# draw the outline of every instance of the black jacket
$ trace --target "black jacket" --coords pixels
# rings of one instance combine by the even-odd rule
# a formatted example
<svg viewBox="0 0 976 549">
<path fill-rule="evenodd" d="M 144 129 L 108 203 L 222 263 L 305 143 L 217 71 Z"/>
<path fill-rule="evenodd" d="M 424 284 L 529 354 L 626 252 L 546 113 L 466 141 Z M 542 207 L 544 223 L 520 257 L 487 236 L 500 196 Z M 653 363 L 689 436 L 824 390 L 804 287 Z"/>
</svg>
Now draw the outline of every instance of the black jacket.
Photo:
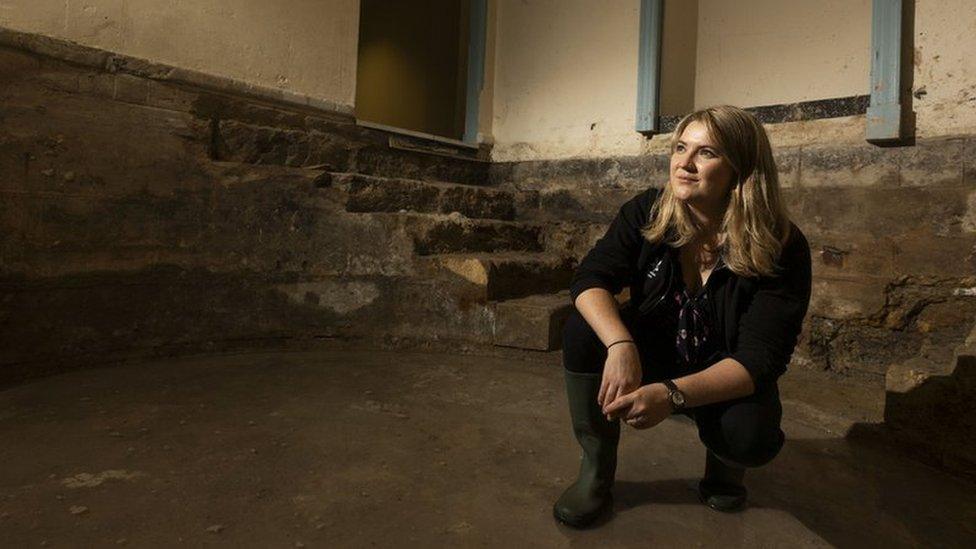
<svg viewBox="0 0 976 549">
<path fill-rule="evenodd" d="M 808 242 L 798 227 L 791 222 L 791 234 L 777 263 L 781 269 L 776 277 L 740 277 L 720 262 L 710 275 L 705 286 L 713 311 L 712 323 L 717 333 L 723 334 L 721 358 L 731 357 L 741 363 L 751 375 L 757 392 L 777 379 L 786 369 L 798 339 L 809 304 L 811 289 L 811 257 Z M 651 313 L 677 281 L 679 271 L 677 251 L 663 243 L 653 244 L 644 239 L 640 231 L 647 221 L 650 210 L 660 191 L 651 187 L 624 203 L 605 234 L 586 255 L 576 269 L 570 285 L 570 294 L 574 303 L 579 294 L 588 288 L 601 287 L 616 295 L 628 284 L 630 288 L 630 306 L 637 308 L 638 319 Z"/>
</svg>

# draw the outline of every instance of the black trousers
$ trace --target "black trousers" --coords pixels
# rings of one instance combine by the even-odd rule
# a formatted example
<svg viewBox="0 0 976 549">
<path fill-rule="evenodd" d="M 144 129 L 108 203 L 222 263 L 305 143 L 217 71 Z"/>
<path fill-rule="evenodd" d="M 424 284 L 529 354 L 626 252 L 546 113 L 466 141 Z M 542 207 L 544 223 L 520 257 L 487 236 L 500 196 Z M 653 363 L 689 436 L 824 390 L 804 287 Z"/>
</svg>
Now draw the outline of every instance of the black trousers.
<svg viewBox="0 0 976 549">
<path fill-rule="evenodd" d="M 785 438 L 780 426 L 782 411 L 777 385 L 773 382 L 764 389 L 749 396 L 688 409 L 685 414 L 696 421 L 700 440 L 715 454 L 724 461 L 744 467 L 757 467 L 768 463 L 779 453 Z M 580 313 L 574 309 L 566 322 L 563 332 L 563 366 L 573 372 L 602 374 L 607 355 L 606 348 Z M 628 302 L 620 310 L 621 318 L 637 344 L 642 368 L 642 385 L 684 375 L 671 364 L 670 357 L 674 356 L 666 346 L 675 342 L 654 340 L 652 327 L 641 322 Z M 667 362 L 662 364 L 662 355 Z"/>
</svg>

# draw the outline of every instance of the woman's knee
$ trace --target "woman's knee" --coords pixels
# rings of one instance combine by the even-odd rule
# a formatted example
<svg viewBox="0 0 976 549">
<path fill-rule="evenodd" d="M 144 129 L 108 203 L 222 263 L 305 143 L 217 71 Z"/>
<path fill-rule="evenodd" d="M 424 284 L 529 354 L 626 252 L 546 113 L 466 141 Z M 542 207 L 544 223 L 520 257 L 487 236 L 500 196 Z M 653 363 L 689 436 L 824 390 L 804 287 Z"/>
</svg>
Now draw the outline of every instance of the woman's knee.
<svg viewBox="0 0 976 549">
<path fill-rule="evenodd" d="M 573 308 L 564 325 L 562 335 L 562 342 L 563 362 L 566 369 L 578 372 L 601 372 L 606 356 L 606 351 L 602 343 L 588 323 L 577 310 Z"/>
<path fill-rule="evenodd" d="M 703 443 L 724 461 L 744 467 L 757 467 L 767 464 L 777 456 L 785 442 L 785 436 L 780 428 L 779 421 L 781 415 L 780 408 L 768 409 L 753 403 L 738 405 L 733 405 L 711 425 L 699 425 L 699 434 Z"/>
<path fill-rule="evenodd" d="M 768 464 L 778 455 L 785 441 L 785 436 L 779 427 L 764 433 L 754 433 L 756 434 L 738 432 L 728 439 L 727 452 L 719 456 L 745 467 L 758 467 Z"/>
</svg>

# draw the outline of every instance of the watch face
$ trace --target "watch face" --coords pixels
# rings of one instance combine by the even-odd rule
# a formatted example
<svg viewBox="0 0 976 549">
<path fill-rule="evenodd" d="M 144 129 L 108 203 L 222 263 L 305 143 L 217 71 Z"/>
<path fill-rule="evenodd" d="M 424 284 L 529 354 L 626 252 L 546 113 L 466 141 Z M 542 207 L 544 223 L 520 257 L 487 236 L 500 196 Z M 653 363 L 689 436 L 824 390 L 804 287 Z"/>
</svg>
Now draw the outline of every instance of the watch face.
<svg viewBox="0 0 976 549">
<path fill-rule="evenodd" d="M 671 395 L 671 399 L 675 406 L 680 407 L 685 404 L 684 394 L 679 391 L 673 391 Z"/>
</svg>

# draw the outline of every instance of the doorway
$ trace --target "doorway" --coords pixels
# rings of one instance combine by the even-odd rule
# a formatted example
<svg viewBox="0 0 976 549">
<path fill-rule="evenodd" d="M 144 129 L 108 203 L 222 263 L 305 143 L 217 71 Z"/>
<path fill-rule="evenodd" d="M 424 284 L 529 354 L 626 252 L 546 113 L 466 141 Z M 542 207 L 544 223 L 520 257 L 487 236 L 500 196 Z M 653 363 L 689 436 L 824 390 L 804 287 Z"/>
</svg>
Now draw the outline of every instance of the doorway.
<svg viewBox="0 0 976 549">
<path fill-rule="evenodd" d="M 357 70 L 356 119 L 365 123 L 456 140 L 464 139 L 469 75 L 469 40 L 471 25 L 471 0 L 361 0 L 360 27 Z"/>
</svg>

